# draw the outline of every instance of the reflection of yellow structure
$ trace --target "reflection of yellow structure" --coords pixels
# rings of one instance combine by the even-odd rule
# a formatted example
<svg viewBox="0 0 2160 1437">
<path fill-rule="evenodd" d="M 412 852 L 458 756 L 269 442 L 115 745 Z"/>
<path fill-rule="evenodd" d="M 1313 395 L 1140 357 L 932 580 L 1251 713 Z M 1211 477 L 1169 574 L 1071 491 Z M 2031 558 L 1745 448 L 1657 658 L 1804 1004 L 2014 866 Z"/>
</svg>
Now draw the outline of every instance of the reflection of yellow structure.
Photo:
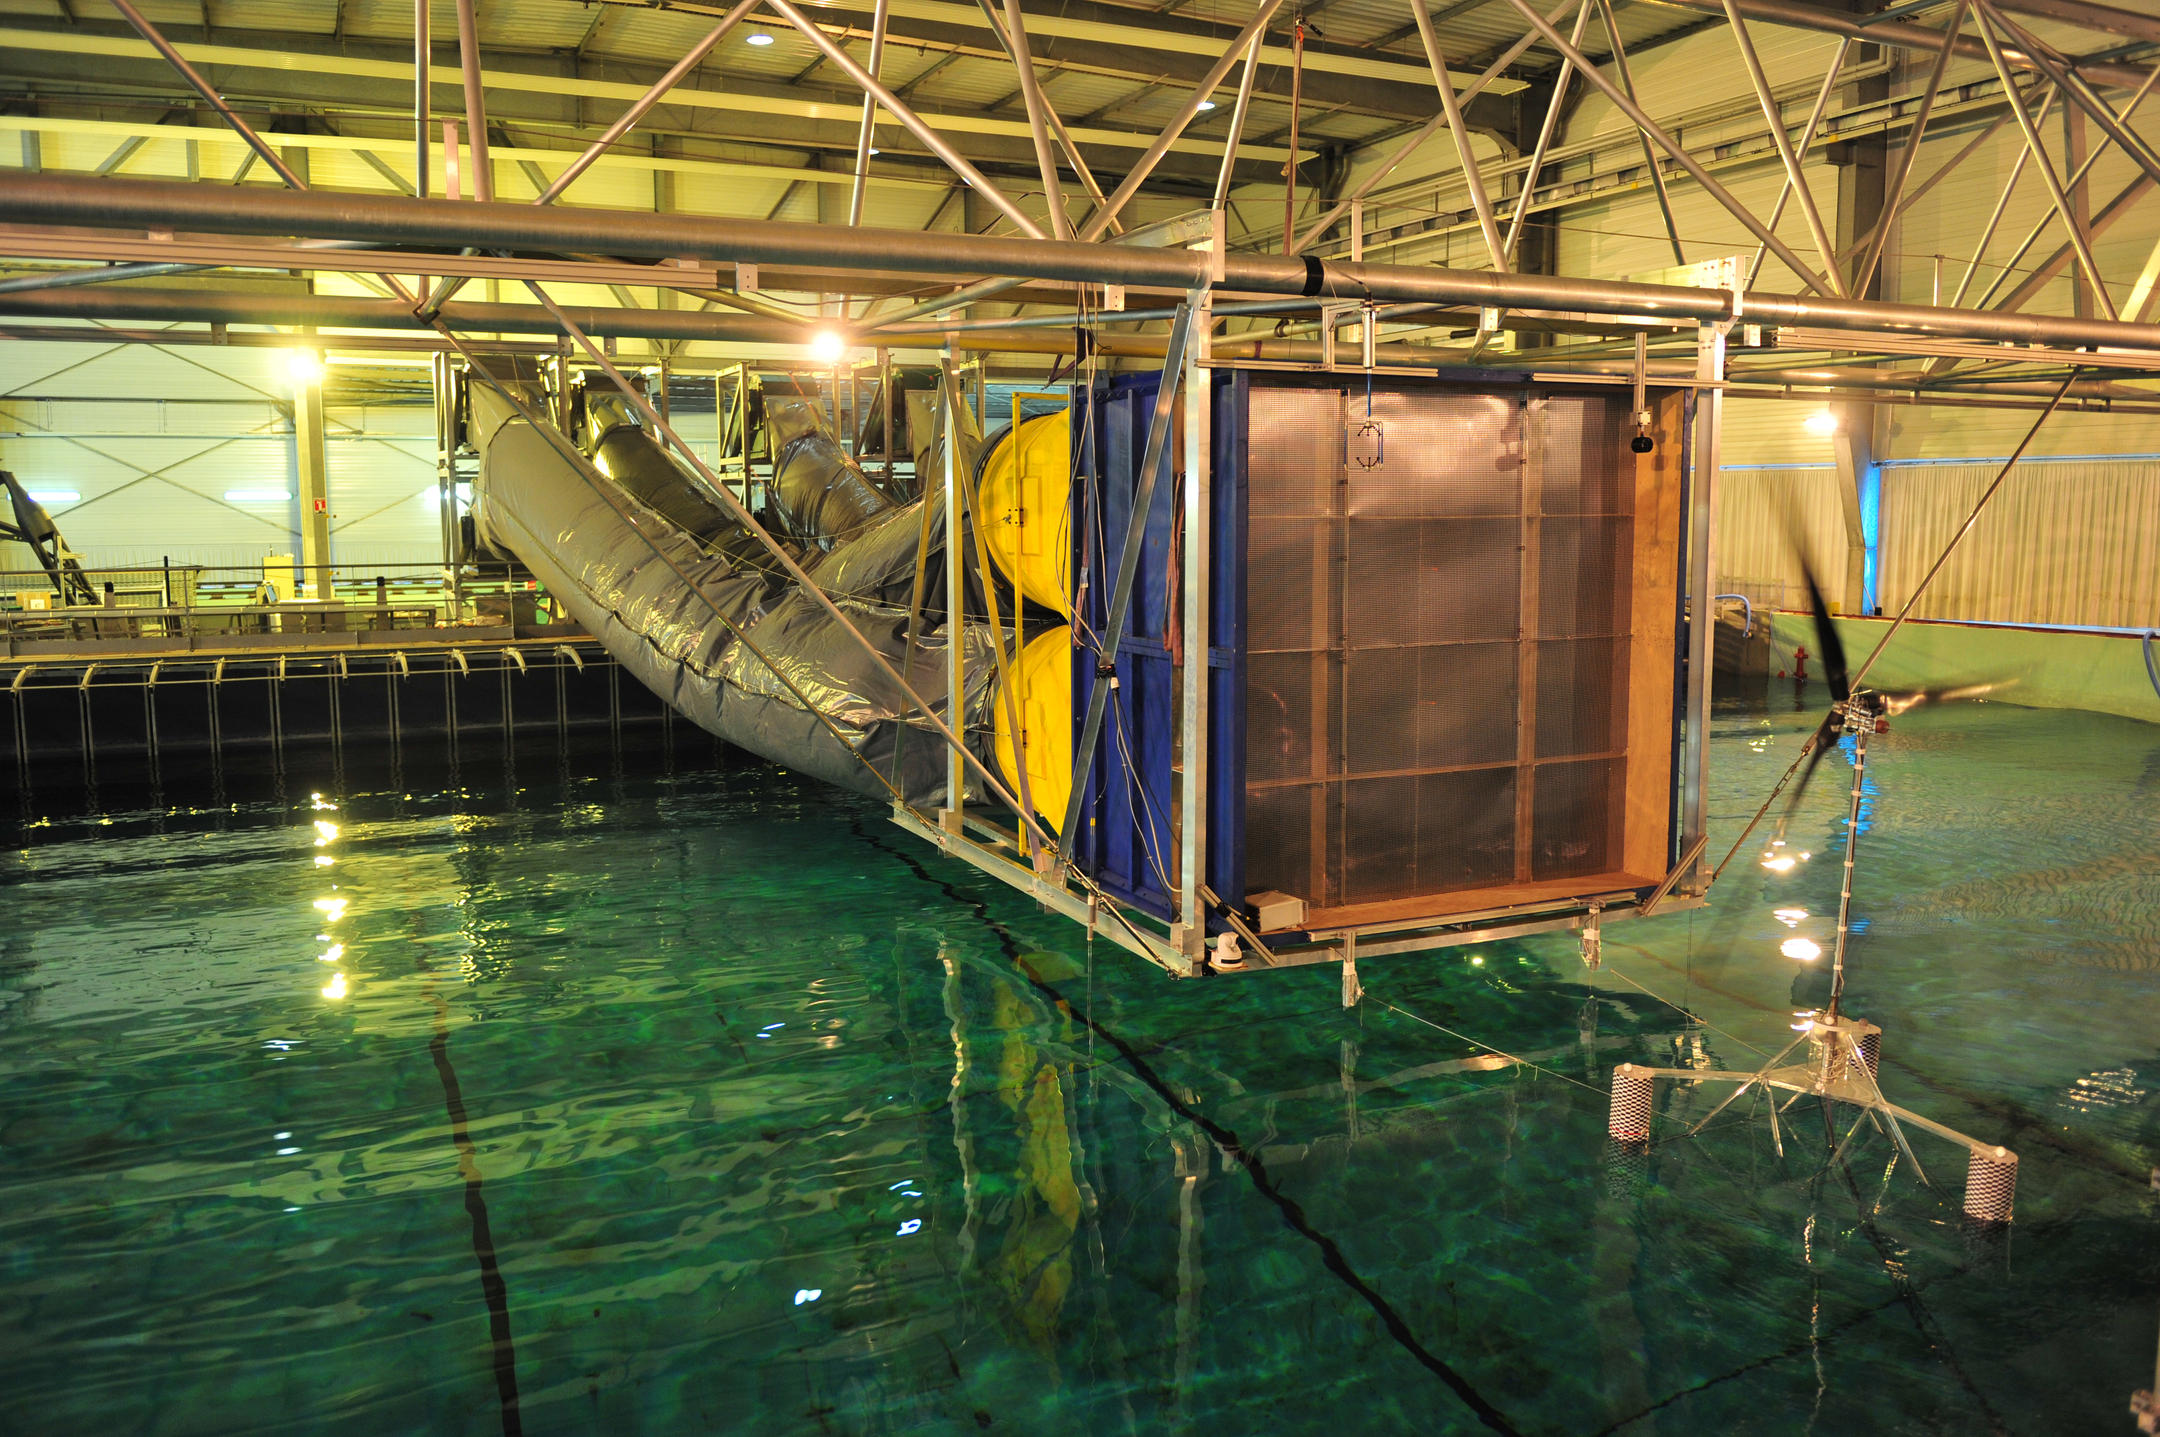
<svg viewBox="0 0 2160 1437">
<path fill-rule="evenodd" d="M 1068 410 L 1025 420 L 999 442 L 984 464 L 974 498 L 986 545 L 999 570 L 1031 600 L 1068 618 L 1071 613 L 1070 550 L 1070 428 Z"/>
<path fill-rule="evenodd" d="M 1012 681 L 1017 695 L 1028 772 L 1029 796 L 1036 810 L 1056 821 L 1062 818 L 1069 796 L 1072 765 L 1072 656 L 1070 627 L 1061 625 L 1031 640 L 1015 662 Z M 1009 709 L 1001 702 L 994 706 L 996 760 L 1003 776 L 1017 794 L 1019 784 Z"/>
<path fill-rule="evenodd" d="M 1081 1196 L 1075 1179 L 1064 1085 L 1067 1075 L 1061 1066 L 1043 1059 L 1024 1034 L 1033 1013 L 1007 984 L 994 984 L 994 1021 L 1005 1035 L 1000 1063 L 999 1095 L 1017 1119 L 1021 1155 L 1010 1226 L 991 1271 L 1008 1296 L 1021 1325 L 1045 1356 L 1053 1351 L 1059 1314 L 1073 1278 L 1072 1248 L 1081 1213 Z"/>
</svg>

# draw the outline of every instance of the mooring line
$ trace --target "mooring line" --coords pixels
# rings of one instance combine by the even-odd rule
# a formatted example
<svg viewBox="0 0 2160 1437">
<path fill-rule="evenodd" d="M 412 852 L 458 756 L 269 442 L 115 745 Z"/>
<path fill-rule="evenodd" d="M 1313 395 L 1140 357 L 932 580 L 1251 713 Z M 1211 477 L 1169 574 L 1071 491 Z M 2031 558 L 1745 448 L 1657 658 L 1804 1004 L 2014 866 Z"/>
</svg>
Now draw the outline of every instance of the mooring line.
<svg viewBox="0 0 2160 1437">
<path fill-rule="evenodd" d="M 469 1135 L 467 1114 L 458 1079 L 448 1053 L 448 1006 L 430 985 L 426 995 L 436 1011 L 430 1053 L 443 1090 L 451 1137 L 464 1183 L 464 1205 L 471 1221 L 471 1244 L 478 1264 L 483 1297 L 489 1313 L 493 1367 L 498 1391 L 504 1437 L 522 1437 L 522 1423 L 516 1373 L 516 1358 L 509 1316 L 507 1289 L 499 1267 L 475 1149 Z"/>
<path fill-rule="evenodd" d="M 1055 987 L 1041 979 L 1021 959 L 1020 946 L 1007 929 L 991 916 L 987 902 L 964 894 L 929 872 L 914 856 L 863 833 L 864 841 L 897 857 L 919 877 L 955 903 L 972 909 L 1034 988 L 1113 1047 L 1128 1066 L 1170 1109 L 1200 1129 L 1243 1171 L 1259 1193 L 1275 1206 L 1287 1225 L 1319 1250 L 1324 1267 L 1371 1308 L 1392 1339 L 1420 1364 L 1440 1378 L 1489 1430 L 1521 1437 L 1521 1431 L 1449 1363 L 1421 1343 L 1399 1312 L 1353 1268 L 1335 1241 L 1312 1224 L 1300 1205 L 1277 1187 L 1259 1154 L 1248 1149 L 1234 1131 L 1210 1119 L 1180 1097 L 1128 1042 L 1067 1000 Z"/>
</svg>

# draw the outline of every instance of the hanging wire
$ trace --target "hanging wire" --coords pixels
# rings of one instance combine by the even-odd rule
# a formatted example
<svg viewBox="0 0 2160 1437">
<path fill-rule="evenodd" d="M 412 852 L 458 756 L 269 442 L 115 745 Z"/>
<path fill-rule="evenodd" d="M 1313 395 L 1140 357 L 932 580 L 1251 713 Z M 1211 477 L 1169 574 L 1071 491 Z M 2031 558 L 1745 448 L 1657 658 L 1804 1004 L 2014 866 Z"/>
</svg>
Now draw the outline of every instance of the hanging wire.
<svg viewBox="0 0 2160 1437">
<path fill-rule="evenodd" d="M 1393 1012 L 1453 1037 L 1472 1046 L 1492 1053 L 1533 1071 L 1546 1074 L 1595 1094 L 1603 1095 L 1602 1090 L 1558 1071 L 1535 1063 L 1411 1012 L 1383 999 L 1373 998 L 1375 1002 Z"/>
</svg>

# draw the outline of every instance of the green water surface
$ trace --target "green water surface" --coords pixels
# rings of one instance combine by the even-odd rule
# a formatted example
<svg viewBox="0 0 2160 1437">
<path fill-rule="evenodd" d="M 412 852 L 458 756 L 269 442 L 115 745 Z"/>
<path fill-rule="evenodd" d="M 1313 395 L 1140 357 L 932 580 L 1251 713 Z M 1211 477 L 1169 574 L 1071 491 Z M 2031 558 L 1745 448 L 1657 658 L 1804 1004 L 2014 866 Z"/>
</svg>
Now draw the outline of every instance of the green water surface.
<svg viewBox="0 0 2160 1437">
<path fill-rule="evenodd" d="M 1617 1152 L 1605 1136 L 1608 1070 L 1619 1061 L 1749 1067 L 1820 994 L 1820 968 L 1780 956 L 1787 937 L 1830 938 L 1850 764 L 1833 755 L 1788 838 L 1809 860 L 1775 875 L 1742 854 L 1707 908 L 1608 928 L 1603 969 L 1586 971 L 1566 936 L 1365 962 L 1366 1002 L 1345 1012 L 1333 968 L 1178 983 L 904 837 L 876 806 L 763 767 L 633 776 L 519 769 L 403 789 L 294 773 L 280 798 L 105 808 L 42 797 L 27 804 L 0 872 L 0 1432 L 19 1433 L 2087 1433 L 2130 1432 L 2129 1393 L 2151 1383 L 2160 1318 L 2160 1001 L 2160 726 L 1983 704 L 1908 716 L 1871 751 L 1849 1008 L 1886 1028 L 1882 1081 L 1894 1100 L 2021 1154 L 2018 1220 L 2005 1235 L 1962 1222 L 1963 1153 L 1923 1138 L 1930 1189 L 1871 1132 L 1833 1169 L 1813 1102 L 1789 1110 L 1781 1159 L 1758 1104 L 1681 1138 L 1717 1093 L 1677 1088 L 1648 1155 Z M 1722 706 L 1713 739 L 1718 855 L 1814 721 L 1785 694 Z"/>
</svg>

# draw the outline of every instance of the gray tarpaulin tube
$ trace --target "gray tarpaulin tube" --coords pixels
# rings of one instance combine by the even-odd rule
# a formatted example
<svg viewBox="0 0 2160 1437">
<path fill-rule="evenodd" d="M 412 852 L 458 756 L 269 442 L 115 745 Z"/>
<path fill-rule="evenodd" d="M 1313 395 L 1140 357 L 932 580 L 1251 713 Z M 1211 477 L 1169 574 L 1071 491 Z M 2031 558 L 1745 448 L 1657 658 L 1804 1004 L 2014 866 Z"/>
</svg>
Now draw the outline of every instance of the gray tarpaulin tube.
<svg viewBox="0 0 2160 1437">
<path fill-rule="evenodd" d="M 628 672 L 699 727 L 751 753 L 851 790 L 882 796 L 886 791 L 858 758 L 882 773 L 914 804 L 945 802 L 946 745 L 852 637 L 779 568 L 759 541 L 712 498 L 704 480 L 669 458 L 650 434 L 632 424 L 613 422 L 590 438 L 590 456 L 614 492 L 612 505 L 556 446 L 484 382 L 471 384 L 471 436 L 482 460 L 472 508 L 478 541 L 516 556 Z M 892 506 L 840 455 L 841 502 L 819 506 L 801 481 L 781 486 L 798 500 L 787 542 L 848 618 L 897 670 L 906 659 L 907 610 L 922 519 L 917 505 Z M 986 758 L 994 664 L 987 626 L 963 624 L 966 741 Z M 946 630 L 939 602 L 917 647 L 907 681 L 945 717 Z M 782 469 L 799 452 L 807 468 L 828 473 L 838 450 L 802 444 L 782 454 Z M 852 533 L 821 533 L 811 517 L 827 507 Z M 816 707 L 808 710 L 772 669 L 776 668 Z M 535 412 L 545 412 L 535 392 L 521 396 Z M 752 653 L 737 631 L 762 651 L 772 668 Z M 942 523 L 932 522 L 933 544 L 941 542 Z"/>
</svg>

